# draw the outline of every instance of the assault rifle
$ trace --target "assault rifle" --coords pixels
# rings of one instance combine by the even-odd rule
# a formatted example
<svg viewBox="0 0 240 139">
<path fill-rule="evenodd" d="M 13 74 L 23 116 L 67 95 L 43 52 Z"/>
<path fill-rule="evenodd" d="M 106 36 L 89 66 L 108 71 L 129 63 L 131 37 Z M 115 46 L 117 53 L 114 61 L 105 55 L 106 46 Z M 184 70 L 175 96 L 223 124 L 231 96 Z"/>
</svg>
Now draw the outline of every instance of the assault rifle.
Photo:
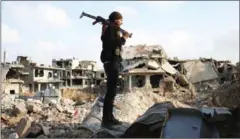
<svg viewBox="0 0 240 139">
<path fill-rule="evenodd" d="M 108 25 L 110 23 L 109 20 L 107 20 L 100 16 L 94 16 L 84 12 L 82 12 L 82 14 L 80 16 L 81 19 L 84 15 L 85 16 L 87 17 L 96 20 L 91 24 L 95 25 L 97 23 L 101 22 L 103 24 Z M 128 32 L 124 30 L 120 28 L 121 33 Z M 132 36 L 132 33 L 129 33 L 129 38 L 133 37 Z"/>
</svg>

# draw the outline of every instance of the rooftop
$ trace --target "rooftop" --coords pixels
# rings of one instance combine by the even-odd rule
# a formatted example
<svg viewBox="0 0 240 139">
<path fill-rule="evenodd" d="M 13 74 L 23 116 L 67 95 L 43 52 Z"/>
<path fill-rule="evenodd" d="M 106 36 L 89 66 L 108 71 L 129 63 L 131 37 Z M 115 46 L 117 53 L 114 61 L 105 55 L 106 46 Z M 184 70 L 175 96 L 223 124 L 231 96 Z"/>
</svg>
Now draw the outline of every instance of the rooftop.
<svg viewBox="0 0 240 139">
<path fill-rule="evenodd" d="M 156 55 L 156 54 L 164 57 L 167 57 L 167 55 L 162 46 L 158 45 L 135 45 L 137 46 L 133 46 L 123 47 L 123 51 L 122 55 L 123 59 L 127 60 L 130 59 L 143 57 L 148 58 L 149 56 Z"/>
</svg>

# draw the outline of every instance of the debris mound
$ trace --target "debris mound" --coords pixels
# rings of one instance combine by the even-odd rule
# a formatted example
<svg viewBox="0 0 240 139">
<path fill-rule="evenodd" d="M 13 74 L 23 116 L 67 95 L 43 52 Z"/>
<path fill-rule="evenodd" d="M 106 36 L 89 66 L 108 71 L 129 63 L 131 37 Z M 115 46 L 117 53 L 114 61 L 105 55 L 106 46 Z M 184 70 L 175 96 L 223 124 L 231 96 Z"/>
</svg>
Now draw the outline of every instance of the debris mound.
<svg viewBox="0 0 240 139">
<path fill-rule="evenodd" d="M 11 95 L 6 94 L 1 97 L 4 101 L 8 100 L 8 103 L 3 103 L 2 105 L 1 126 L 1 130 L 2 134 L 1 138 L 13 138 L 17 137 L 22 138 L 32 138 L 40 136 L 49 138 L 62 137 L 85 137 L 88 132 L 84 131 L 86 134 L 82 133 L 83 131 L 78 131 L 79 124 L 85 115 L 91 107 L 91 103 L 87 103 L 77 106 L 75 102 L 69 99 L 62 98 L 58 103 L 54 101 L 47 103 L 43 103 L 39 100 L 29 99 L 26 101 L 22 99 L 9 99 Z"/>
<path fill-rule="evenodd" d="M 222 85 L 218 88 L 212 92 L 212 101 L 214 105 L 221 107 L 226 107 L 232 109 L 239 107 L 240 107 L 240 80 L 234 80 L 236 81 L 228 82 Z"/>
<path fill-rule="evenodd" d="M 119 94 L 116 98 L 115 103 L 118 109 L 116 112 L 116 117 L 125 122 L 131 123 L 135 121 L 137 117 L 138 117 L 144 113 L 147 109 L 156 103 L 160 102 L 171 101 L 175 107 L 181 107 L 190 108 L 191 106 L 185 104 L 180 102 L 175 99 L 164 97 L 152 92 L 150 92 L 144 89 L 136 89 L 135 91 L 126 93 L 127 94 Z"/>
</svg>

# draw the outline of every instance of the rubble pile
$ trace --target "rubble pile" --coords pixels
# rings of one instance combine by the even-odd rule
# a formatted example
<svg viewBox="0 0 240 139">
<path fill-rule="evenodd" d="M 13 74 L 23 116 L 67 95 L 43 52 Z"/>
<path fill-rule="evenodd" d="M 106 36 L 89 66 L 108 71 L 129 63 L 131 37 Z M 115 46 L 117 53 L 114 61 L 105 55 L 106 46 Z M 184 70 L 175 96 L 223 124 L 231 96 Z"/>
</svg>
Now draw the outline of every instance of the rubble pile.
<svg viewBox="0 0 240 139">
<path fill-rule="evenodd" d="M 112 134 L 117 135 L 121 134 L 138 118 L 143 115 L 146 111 L 147 110 L 156 103 L 161 102 L 171 102 L 172 105 L 177 108 L 181 107 L 182 108 L 191 108 L 191 106 L 182 103 L 177 101 L 178 100 L 171 99 L 164 97 L 145 89 L 137 89 L 133 88 L 132 92 L 127 92 L 123 94 L 118 94 L 115 99 L 115 101 L 113 113 L 117 119 L 121 120 L 124 124 L 115 128 L 113 129 L 115 130 L 107 130 Z M 90 129 L 93 133 L 98 133 L 100 132 L 106 134 L 105 133 L 101 127 L 102 117 L 103 106 L 103 102 L 102 97 L 98 97 L 94 103 L 92 108 L 90 112 L 84 119 L 82 123 L 81 122 L 82 127 Z"/>
<path fill-rule="evenodd" d="M 85 92 L 79 89 L 73 88 L 63 88 L 65 89 L 61 89 L 62 97 L 65 98 L 70 99 L 74 101 L 89 102 L 89 101 L 93 102 L 96 98 L 96 94 L 88 92 L 85 91 Z"/>
<path fill-rule="evenodd" d="M 238 107 L 239 109 L 240 107 L 240 80 L 234 80 L 236 81 L 228 82 L 222 85 L 218 88 L 212 92 L 212 98 L 213 104 L 217 106 L 231 108 L 233 109 Z"/>
<path fill-rule="evenodd" d="M 144 89 L 140 90 L 141 89 L 134 89 L 133 87 L 133 91 L 125 94 L 118 94 L 115 100 L 115 104 L 117 109 L 115 116 L 119 119 L 126 122 L 131 123 L 136 120 L 136 118 L 143 114 L 145 111 L 155 103 L 160 102 L 171 101 L 175 107 L 179 107 L 190 108 L 191 106 L 185 104 L 178 101 L 178 100 L 165 97 L 159 95 L 148 91 Z"/>
<path fill-rule="evenodd" d="M 70 130 L 72 133 L 75 129 L 75 135 L 76 137 L 81 136 L 78 134 L 84 134 L 77 131 L 79 124 L 83 118 L 84 118 L 88 111 L 91 107 L 91 103 L 87 103 L 80 106 L 76 106 L 76 103 L 71 100 L 67 99 L 61 99 L 61 103 L 56 103 L 53 101 L 52 103 L 44 104 L 38 100 L 29 100 L 25 101 L 20 99 L 16 99 L 8 102 L 13 106 L 11 108 L 8 103 L 3 103 L 2 106 L 2 112 L 1 119 L 2 123 L 1 126 L 2 138 L 15 137 L 23 138 L 26 137 L 35 137 L 39 136 L 43 137 L 43 136 L 52 138 L 57 137 L 68 137 Z M 7 94 L 2 100 L 6 102 Z M 85 135 L 81 135 L 83 137 Z"/>
<path fill-rule="evenodd" d="M 38 100 L 29 100 L 25 101 L 21 99 L 7 100 L 13 105 L 9 106 L 7 102 L 2 105 L 2 114 L 1 118 L 2 122 L 2 137 L 34 137 L 72 137 L 88 137 L 93 134 L 91 130 L 80 128 L 83 120 L 88 115 L 91 110 L 92 106 L 92 102 L 88 102 L 84 104 L 77 105 L 78 102 L 75 102 L 69 99 L 63 99 L 62 97 L 60 103 L 56 103 L 56 100 L 48 104 L 44 104 Z M 119 119 L 125 122 L 130 123 L 134 122 L 137 118 L 143 114 L 146 110 L 157 102 L 171 101 L 175 107 L 181 107 L 190 108 L 190 106 L 169 98 L 161 96 L 157 94 L 144 89 L 133 89 L 133 91 L 122 94 L 118 94 L 116 97 L 114 115 Z M 6 101 L 7 95 L 2 99 Z"/>
<path fill-rule="evenodd" d="M 195 91 L 191 89 L 179 86 L 178 84 L 175 84 L 175 89 L 172 91 L 165 91 L 168 89 L 165 89 L 164 93 L 160 93 L 161 96 L 171 99 L 173 99 L 185 104 L 191 104 L 196 99 L 197 95 Z"/>
</svg>

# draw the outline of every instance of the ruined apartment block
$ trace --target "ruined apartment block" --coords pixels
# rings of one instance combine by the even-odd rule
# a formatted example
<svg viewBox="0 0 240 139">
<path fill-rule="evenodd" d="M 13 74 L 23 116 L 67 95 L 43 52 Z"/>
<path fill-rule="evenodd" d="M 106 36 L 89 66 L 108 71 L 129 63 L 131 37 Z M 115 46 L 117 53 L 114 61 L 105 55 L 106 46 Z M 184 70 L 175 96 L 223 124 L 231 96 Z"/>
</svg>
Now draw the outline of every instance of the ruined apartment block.
<svg viewBox="0 0 240 139">
<path fill-rule="evenodd" d="M 239 75 L 239 71 L 237 70 L 237 66 L 230 63 L 230 61 L 218 61 L 211 58 L 198 58 L 200 59 L 178 61 L 174 61 L 179 64 L 182 64 L 185 71 L 184 74 L 189 81 L 197 88 L 204 88 L 201 86 L 206 86 L 205 90 L 206 89 L 211 86 L 211 88 L 215 88 L 220 84 L 237 79 L 237 78 Z M 174 62 L 173 60 L 169 60 L 169 61 L 172 65 Z M 199 91 L 203 91 L 201 90 L 196 90 Z"/>
<path fill-rule="evenodd" d="M 25 56 L 18 56 L 16 61 L 15 61 L 11 63 L 6 63 L 3 65 L 9 65 L 8 69 L 4 68 L 7 69 L 4 76 L 6 77 L 4 81 L 4 90 L 5 92 L 9 92 L 11 94 L 28 93 L 35 93 L 41 91 L 45 91 L 45 90 L 50 88 L 54 88 L 58 89 L 61 85 L 62 83 L 61 78 L 61 74 L 64 69 L 60 68 L 55 68 L 51 66 L 38 65 L 30 60 Z"/>
<path fill-rule="evenodd" d="M 27 57 L 19 56 L 18 56 L 16 61 L 15 61 L 11 63 L 7 63 L 5 62 L 2 64 L 4 68 L 2 69 L 4 69 L 2 74 L 4 74 L 1 76 L 5 77 L 3 80 L 3 84 L 4 92 L 7 93 L 17 96 L 21 95 L 20 94 L 20 93 L 29 91 L 28 86 L 29 85 L 25 84 L 25 81 L 29 75 L 29 73 L 25 68 L 24 64 L 26 64 L 21 60 L 23 59 L 27 59 Z"/>
<path fill-rule="evenodd" d="M 212 87 L 223 83 L 237 79 L 239 76 L 239 70 L 237 69 L 237 65 L 233 65 L 230 61 L 218 61 L 211 58 L 202 58 L 190 60 L 179 60 L 176 57 L 172 59 L 168 58 L 166 53 L 162 47 L 158 45 L 153 45 L 149 46 L 145 45 L 138 45 L 136 46 L 124 47 L 122 57 L 123 55 L 123 69 L 122 73 L 124 76 L 124 88 L 130 91 L 133 87 L 148 88 L 158 88 L 160 89 L 164 86 L 171 86 L 170 88 L 174 89 L 174 84 L 176 83 L 184 87 L 190 87 L 193 85 L 198 88 L 203 85 L 209 86 L 210 83 Z"/>
<path fill-rule="evenodd" d="M 98 80 L 102 80 L 101 78 L 97 79 L 96 76 L 97 70 L 95 61 L 85 60 L 78 60 L 74 58 L 72 59 L 61 59 L 59 60 L 53 59 L 52 64 L 54 66 L 61 67 L 59 68 L 64 68 L 63 75 L 61 79 L 64 81 L 64 86 L 67 87 L 80 88 L 84 88 L 89 86 L 99 84 L 97 83 L 102 82 Z"/>
<path fill-rule="evenodd" d="M 124 88 L 128 90 L 130 90 L 134 87 L 147 88 L 158 88 L 162 86 L 162 82 L 164 79 L 165 71 L 167 71 L 173 74 L 177 72 L 176 71 L 173 67 L 169 66 L 170 64 L 165 60 L 162 58 L 166 57 L 166 54 L 162 47 L 158 45 L 149 46 L 143 45 L 138 45 L 136 46 L 124 47 L 123 54 L 122 53 L 123 59 L 123 71 L 122 73 L 124 77 Z"/>
<path fill-rule="evenodd" d="M 29 70 L 30 72 L 29 80 L 25 82 L 27 82 L 29 83 L 29 87 L 32 92 L 36 92 L 43 91 L 47 89 L 53 88 L 54 89 L 59 89 L 62 85 L 63 81 L 61 79 L 63 68 L 59 68 L 50 66 L 41 65 L 37 65 L 34 63 L 32 63 Z"/>
</svg>

